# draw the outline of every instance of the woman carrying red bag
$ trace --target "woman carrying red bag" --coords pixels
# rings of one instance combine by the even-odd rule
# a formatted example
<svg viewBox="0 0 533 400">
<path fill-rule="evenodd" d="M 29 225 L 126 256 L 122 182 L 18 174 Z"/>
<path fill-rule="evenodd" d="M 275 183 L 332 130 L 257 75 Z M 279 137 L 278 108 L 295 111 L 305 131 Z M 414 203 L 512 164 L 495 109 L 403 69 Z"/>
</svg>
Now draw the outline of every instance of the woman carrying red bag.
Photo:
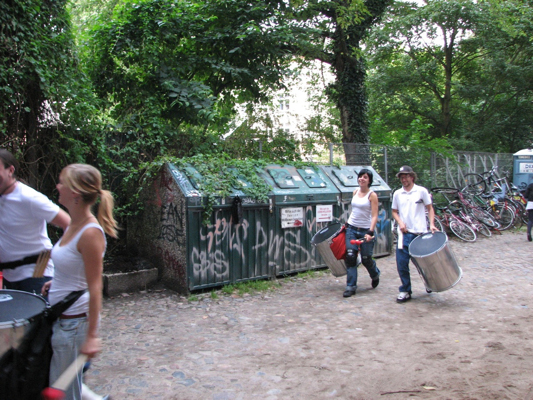
<svg viewBox="0 0 533 400">
<path fill-rule="evenodd" d="M 380 271 L 377 267 L 375 261 L 372 256 L 374 247 L 374 230 L 376 226 L 378 217 L 378 198 L 376 193 L 370 189 L 373 179 L 373 173 L 368 169 L 364 168 L 359 171 L 358 176 L 359 188 L 353 191 L 352 206 L 352 212 L 346 224 L 346 247 L 347 251 L 345 261 L 347 269 L 347 285 L 342 297 L 350 297 L 356 293 L 357 283 L 357 261 L 358 253 L 360 250 L 362 263 L 368 271 L 372 281 L 372 288 L 376 288 L 379 284 Z M 362 244 L 357 244 L 356 240 L 363 240 Z"/>
</svg>

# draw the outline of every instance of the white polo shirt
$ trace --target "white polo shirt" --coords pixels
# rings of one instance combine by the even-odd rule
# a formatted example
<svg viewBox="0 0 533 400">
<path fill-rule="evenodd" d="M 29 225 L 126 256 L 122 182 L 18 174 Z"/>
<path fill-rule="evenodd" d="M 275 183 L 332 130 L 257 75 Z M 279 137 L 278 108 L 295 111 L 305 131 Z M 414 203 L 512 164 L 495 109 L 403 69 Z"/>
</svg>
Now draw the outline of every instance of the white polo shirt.
<svg viewBox="0 0 533 400">
<path fill-rule="evenodd" d="M 19 260 L 27 256 L 35 255 L 44 250 L 51 249 L 52 245 L 47 232 L 47 222 L 51 222 L 57 215 L 60 208 L 49 200 L 45 195 L 22 183 L 18 182 L 12 193 L 0 196 L 0 262 L 7 262 Z M 3 270 L 3 277 L 12 282 L 16 282 L 33 276 L 35 264 L 28 264 L 12 269 Z M 53 277 L 53 264 L 50 260 L 43 276 Z"/>
<path fill-rule="evenodd" d="M 431 197 L 427 189 L 421 186 L 415 184 L 410 191 L 406 191 L 403 187 L 397 190 L 393 195 L 392 208 L 393 210 L 397 210 L 401 219 L 406 226 L 408 232 L 413 233 L 423 233 L 427 232 L 426 211 L 426 206 L 432 203 Z"/>
</svg>

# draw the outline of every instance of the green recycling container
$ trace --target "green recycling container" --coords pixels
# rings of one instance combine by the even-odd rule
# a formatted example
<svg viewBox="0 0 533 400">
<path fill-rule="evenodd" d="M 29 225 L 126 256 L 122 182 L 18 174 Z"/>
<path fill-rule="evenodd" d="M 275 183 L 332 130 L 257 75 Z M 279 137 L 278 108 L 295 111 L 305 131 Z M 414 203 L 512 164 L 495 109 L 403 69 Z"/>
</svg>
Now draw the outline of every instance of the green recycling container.
<svg viewBox="0 0 533 400">
<path fill-rule="evenodd" d="M 269 196 L 271 217 L 269 238 L 270 242 L 269 251 L 269 261 L 274 275 L 283 275 L 318 268 L 327 267 L 311 241 L 316 232 L 330 224 L 337 222 L 340 215 L 340 194 L 337 188 L 324 172 L 318 166 L 310 166 L 298 167 L 290 165 L 269 165 L 259 171 L 259 174 L 271 188 Z"/>
<path fill-rule="evenodd" d="M 140 216 L 128 220 L 128 246 L 140 255 L 151 259 L 158 267 L 160 280 L 168 287 L 179 292 L 186 293 L 197 290 L 250 280 L 267 278 L 271 276 L 268 253 L 270 244 L 268 239 L 271 217 L 268 203 L 260 203 L 248 197 L 240 189 L 235 189 L 228 198 L 217 198 L 207 226 L 202 223 L 207 194 L 202 191 L 202 176 L 192 164 L 180 169 L 172 163 L 166 163 L 143 198 L 144 209 Z M 248 185 L 244 178 L 238 177 L 242 184 Z"/>
</svg>

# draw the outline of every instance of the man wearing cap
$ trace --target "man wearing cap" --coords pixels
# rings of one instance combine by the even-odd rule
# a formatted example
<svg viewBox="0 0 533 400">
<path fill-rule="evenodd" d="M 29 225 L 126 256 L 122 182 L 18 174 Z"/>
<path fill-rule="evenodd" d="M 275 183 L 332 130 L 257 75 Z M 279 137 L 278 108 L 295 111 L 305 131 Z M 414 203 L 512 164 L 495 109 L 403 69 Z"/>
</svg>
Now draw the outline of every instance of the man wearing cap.
<svg viewBox="0 0 533 400">
<path fill-rule="evenodd" d="M 434 212 L 431 197 L 427 189 L 414 183 L 418 177 L 410 166 L 402 166 L 396 176 L 401 180 L 402 187 L 394 193 L 392 204 L 392 215 L 398 226 L 398 238 L 396 256 L 397 267 L 401 283 L 397 302 L 402 303 L 411 299 L 411 285 L 409 265 L 410 258 L 409 249 L 409 244 L 419 235 L 427 232 L 426 211 L 430 222 L 430 231 L 435 233 L 438 229 L 434 226 Z"/>
</svg>

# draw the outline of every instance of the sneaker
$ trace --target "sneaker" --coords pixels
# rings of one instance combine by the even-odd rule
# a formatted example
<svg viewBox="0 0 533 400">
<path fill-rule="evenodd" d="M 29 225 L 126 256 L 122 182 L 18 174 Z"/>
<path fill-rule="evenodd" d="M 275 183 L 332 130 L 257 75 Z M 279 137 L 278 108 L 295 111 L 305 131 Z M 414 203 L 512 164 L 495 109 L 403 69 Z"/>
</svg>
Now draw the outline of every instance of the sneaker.
<svg viewBox="0 0 533 400">
<path fill-rule="evenodd" d="M 397 298 L 397 302 L 402 303 L 407 301 L 411 299 L 411 297 L 410 293 L 406 292 L 400 292 Z"/>
<path fill-rule="evenodd" d="M 354 290 L 347 290 L 343 293 L 343 297 L 348 298 L 346 297 L 350 297 L 356 294 L 356 291 Z"/>
<path fill-rule="evenodd" d="M 532 237 L 531 234 L 527 234 L 527 239 L 530 243 L 532 241 Z"/>
<path fill-rule="evenodd" d="M 372 279 L 372 288 L 376 289 L 375 288 L 379 285 L 379 275 L 374 279 Z"/>
</svg>

